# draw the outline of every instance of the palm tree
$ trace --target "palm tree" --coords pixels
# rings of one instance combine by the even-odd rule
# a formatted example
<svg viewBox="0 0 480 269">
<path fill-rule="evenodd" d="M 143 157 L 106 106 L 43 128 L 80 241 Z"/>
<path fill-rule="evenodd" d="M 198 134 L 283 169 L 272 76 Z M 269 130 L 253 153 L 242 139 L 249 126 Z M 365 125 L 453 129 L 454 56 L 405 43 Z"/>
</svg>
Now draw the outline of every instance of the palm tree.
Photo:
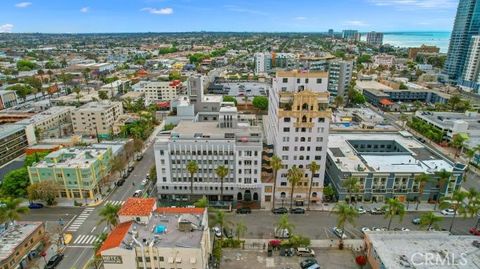
<svg viewBox="0 0 480 269">
<path fill-rule="evenodd" d="M 386 205 L 381 208 L 385 211 L 385 218 L 389 218 L 388 229 L 389 230 L 390 230 L 392 221 L 394 217 L 398 215 L 401 222 L 405 214 L 405 207 L 401 202 L 396 199 L 391 198 L 387 200 Z"/>
<path fill-rule="evenodd" d="M 470 164 L 472 160 L 476 153 L 475 150 L 471 149 L 467 149 L 465 152 L 465 154 L 467 158 L 467 164 L 466 171 L 468 171 L 470 167 Z M 467 177 L 464 177 L 464 179 L 465 181 Z"/>
<path fill-rule="evenodd" d="M 282 161 L 278 156 L 274 155 L 271 159 L 270 163 L 273 171 L 273 189 L 272 204 L 272 208 L 275 208 L 276 187 L 276 182 L 278 170 L 281 169 L 282 165 Z"/>
<path fill-rule="evenodd" d="M 112 231 L 114 227 L 118 224 L 119 220 L 117 219 L 119 218 L 118 213 L 121 207 L 121 205 L 114 205 L 110 203 L 108 203 L 100 210 L 99 215 L 101 218 L 99 223 L 101 223 L 106 222 L 109 227 L 110 231 Z"/>
<path fill-rule="evenodd" d="M 349 223 L 352 225 L 355 225 L 355 221 L 358 216 L 358 211 L 350 205 L 343 202 L 338 202 L 333 209 L 333 213 L 337 215 L 337 227 L 341 229 L 342 233 L 340 237 L 340 243 L 339 248 L 343 250 L 343 238 L 346 224 Z"/>
<path fill-rule="evenodd" d="M 344 100 L 343 96 L 338 95 L 338 96 L 335 97 L 334 102 L 336 108 L 338 108 L 342 106 L 343 106 L 344 102 Z"/>
<path fill-rule="evenodd" d="M 310 165 L 309 169 L 311 173 L 311 177 L 309 187 L 308 195 L 307 197 L 308 201 L 307 210 L 310 210 L 311 197 L 313 182 L 314 175 L 317 173 L 320 168 L 320 166 L 314 161 L 313 160 L 310 164 Z"/>
<path fill-rule="evenodd" d="M 289 222 L 288 217 L 288 215 L 284 214 L 279 219 L 277 223 L 277 229 L 284 229 L 288 230 L 289 234 L 292 234 L 292 232 L 295 227 L 295 225 Z"/>
<path fill-rule="evenodd" d="M 401 113 L 399 117 L 400 121 L 402 121 L 402 127 L 405 128 L 405 125 L 408 120 L 408 116 L 405 114 Z"/>
<path fill-rule="evenodd" d="M 435 173 L 438 186 L 438 193 L 436 201 L 434 208 L 435 211 L 436 209 L 438 204 L 439 204 L 441 196 L 444 186 L 448 181 L 452 175 L 452 173 L 447 171 L 444 169 L 443 169 L 440 171 Z"/>
<path fill-rule="evenodd" d="M 465 145 L 465 142 L 469 139 L 459 134 L 455 134 L 453 137 L 451 143 L 450 141 L 451 146 L 452 146 L 457 149 L 457 151 L 456 156 L 460 156 Z"/>
<path fill-rule="evenodd" d="M 22 206 L 19 205 L 24 201 L 20 198 L 16 198 L 8 197 L 7 198 L 0 200 L 0 202 L 4 205 L 0 206 L 0 223 L 6 222 L 7 227 L 9 223 L 19 220 L 21 214 L 25 214 L 29 211 L 28 207 Z"/>
<path fill-rule="evenodd" d="M 225 220 L 225 215 L 224 211 L 218 210 L 217 210 L 214 216 L 213 221 L 214 225 L 216 225 L 220 226 L 221 232 L 222 230 L 221 236 L 221 240 L 223 240 L 223 229 L 229 222 Z"/>
<path fill-rule="evenodd" d="M 296 185 L 300 182 L 303 177 L 303 170 L 294 165 L 293 167 L 288 170 L 287 175 L 287 179 L 290 184 L 291 184 L 290 203 L 290 209 L 292 209 L 293 205 L 293 196 L 295 188 Z"/>
<path fill-rule="evenodd" d="M 241 221 L 236 224 L 236 230 L 237 240 L 239 241 L 241 237 L 243 237 L 248 229 L 247 228 L 247 227 L 243 221 Z"/>
<path fill-rule="evenodd" d="M 427 230 L 430 230 L 433 226 L 433 228 L 438 230 L 440 228 L 439 227 L 438 223 L 442 221 L 444 219 L 440 216 L 438 216 L 433 212 L 429 212 L 422 214 L 420 217 L 420 227 L 423 228 L 427 227 Z"/>
<path fill-rule="evenodd" d="M 419 197 L 418 195 L 416 210 L 418 210 L 419 205 L 421 202 L 422 195 L 423 195 L 426 183 L 430 181 L 431 180 L 430 176 L 425 173 L 418 174 L 420 175 L 415 176 L 415 181 L 419 186 L 418 193 L 419 191 Z"/>
<path fill-rule="evenodd" d="M 220 178 L 221 183 L 220 192 L 220 200 L 224 201 L 223 200 L 223 189 L 224 179 L 229 173 L 229 169 L 225 166 L 221 165 L 217 167 L 215 171 L 216 171 L 216 175 Z"/>
<path fill-rule="evenodd" d="M 440 204 L 440 208 L 443 209 L 453 209 L 454 213 L 453 218 L 452 216 L 451 223 L 449 229 L 450 233 L 452 229 L 454 224 L 455 219 L 458 213 L 461 214 L 466 217 L 467 213 L 466 208 L 464 202 L 467 197 L 468 197 L 468 193 L 460 190 L 457 190 L 453 192 L 452 197 L 446 197 L 442 198 L 442 200 Z"/>
<path fill-rule="evenodd" d="M 352 202 L 351 201 L 351 194 L 354 192 L 358 192 L 359 188 L 359 179 L 355 177 L 348 177 L 347 179 L 342 182 L 342 187 L 347 189 L 348 203 Z"/>
<path fill-rule="evenodd" d="M 477 221 L 475 227 L 476 228 L 477 228 L 480 221 L 480 217 L 478 217 L 478 216 L 480 212 L 480 194 L 476 189 L 472 188 L 470 188 L 467 193 L 467 198 L 468 202 L 465 206 L 465 213 L 473 218 L 473 217 L 477 217 Z"/>
<path fill-rule="evenodd" d="M 192 202 L 193 194 L 194 174 L 198 172 L 198 165 L 196 161 L 192 160 L 188 162 L 186 167 L 188 172 L 189 172 L 190 176 L 190 191 L 191 189 L 190 199 Z"/>
</svg>

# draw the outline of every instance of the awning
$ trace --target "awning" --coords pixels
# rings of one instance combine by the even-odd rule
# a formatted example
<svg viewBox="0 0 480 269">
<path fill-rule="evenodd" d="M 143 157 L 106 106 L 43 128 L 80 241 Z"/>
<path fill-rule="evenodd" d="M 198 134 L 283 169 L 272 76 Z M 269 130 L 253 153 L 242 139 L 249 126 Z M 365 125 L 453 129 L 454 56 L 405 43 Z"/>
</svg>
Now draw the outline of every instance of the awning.
<svg viewBox="0 0 480 269">
<path fill-rule="evenodd" d="M 393 105 L 394 103 L 388 99 L 384 98 L 380 100 L 380 104 L 387 106 Z"/>
</svg>

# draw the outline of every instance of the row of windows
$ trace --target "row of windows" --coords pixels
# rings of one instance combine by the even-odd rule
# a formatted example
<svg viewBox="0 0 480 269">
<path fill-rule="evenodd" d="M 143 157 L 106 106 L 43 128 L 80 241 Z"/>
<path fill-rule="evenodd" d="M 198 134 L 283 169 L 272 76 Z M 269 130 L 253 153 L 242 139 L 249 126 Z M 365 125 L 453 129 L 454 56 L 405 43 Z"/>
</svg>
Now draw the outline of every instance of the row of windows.
<svg viewBox="0 0 480 269">
<path fill-rule="evenodd" d="M 295 142 L 311 142 L 311 137 L 306 137 L 308 138 L 302 137 L 296 137 L 294 138 Z M 286 136 L 282 138 L 283 142 L 290 142 L 290 137 Z M 316 137 L 316 142 L 323 142 L 323 137 Z"/>
<path fill-rule="evenodd" d="M 296 156 L 297 155 L 293 156 L 293 160 L 310 160 L 310 156 L 302 156 L 304 155 Z M 282 155 L 282 160 L 287 161 L 289 160 L 289 156 L 287 155 Z M 321 156 L 317 155 L 315 157 L 314 155 L 314 160 L 321 160 Z"/>
<path fill-rule="evenodd" d="M 326 122 L 325 121 L 325 118 L 321 117 L 319 118 L 318 118 L 317 122 L 322 123 Z M 289 117 L 285 117 L 284 120 L 284 122 L 291 122 L 291 118 Z M 297 121 L 299 120 L 298 118 Z"/>
<path fill-rule="evenodd" d="M 299 146 L 294 146 L 294 151 L 310 151 L 311 149 L 311 147 L 309 146 L 305 147 L 303 146 L 297 147 Z M 282 149 L 284 151 L 289 151 L 290 149 L 290 147 L 288 146 L 283 146 Z M 315 147 L 315 151 L 322 151 L 323 147 Z"/>
<path fill-rule="evenodd" d="M 218 190 L 221 188 L 217 186 L 215 187 L 209 186 L 211 187 L 203 186 L 194 186 L 194 190 Z M 190 190 L 190 186 L 173 186 L 173 190 Z M 224 186 L 224 190 L 234 190 L 234 187 L 228 187 Z M 164 190 L 169 190 L 169 186 L 162 186 L 161 189 Z"/>
<path fill-rule="evenodd" d="M 282 83 L 288 83 L 289 79 L 290 78 L 282 78 Z M 316 81 L 317 84 L 321 84 L 322 83 L 322 79 L 321 78 L 317 78 Z M 304 83 L 309 83 L 309 78 L 305 78 L 304 81 Z M 297 78 L 296 81 L 296 83 L 301 83 L 301 79 L 299 78 Z"/>
<path fill-rule="evenodd" d="M 299 132 L 303 132 L 305 133 L 308 129 L 308 133 L 312 133 L 312 128 L 295 128 L 295 132 L 299 133 L 297 132 L 301 131 Z M 323 133 L 325 129 L 324 127 L 318 127 L 317 129 L 317 133 Z M 283 130 L 283 132 L 290 132 L 290 127 L 284 127 Z"/>
</svg>

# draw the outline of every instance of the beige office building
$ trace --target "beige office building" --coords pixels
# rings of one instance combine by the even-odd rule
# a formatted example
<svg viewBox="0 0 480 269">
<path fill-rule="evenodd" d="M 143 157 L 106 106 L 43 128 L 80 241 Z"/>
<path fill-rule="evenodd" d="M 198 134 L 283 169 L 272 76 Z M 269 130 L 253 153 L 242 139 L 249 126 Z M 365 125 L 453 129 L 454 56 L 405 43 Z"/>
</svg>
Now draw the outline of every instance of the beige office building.
<svg viewBox="0 0 480 269">
<path fill-rule="evenodd" d="M 113 125 L 119 116 L 123 114 L 123 107 L 121 102 L 101 101 L 97 102 L 93 102 L 85 104 L 72 112 L 72 120 L 74 133 L 81 135 L 94 136 L 98 133 L 98 136 L 103 137 L 108 137 L 112 132 Z"/>
</svg>

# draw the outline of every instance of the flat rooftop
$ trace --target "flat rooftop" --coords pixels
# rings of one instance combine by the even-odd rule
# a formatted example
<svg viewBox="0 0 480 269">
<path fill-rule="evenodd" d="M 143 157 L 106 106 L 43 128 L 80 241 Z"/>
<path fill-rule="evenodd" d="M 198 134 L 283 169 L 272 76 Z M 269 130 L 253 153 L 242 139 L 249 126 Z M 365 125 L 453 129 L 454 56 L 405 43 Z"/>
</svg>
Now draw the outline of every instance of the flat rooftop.
<svg viewBox="0 0 480 269">
<path fill-rule="evenodd" d="M 90 102 L 83 105 L 76 110 L 79 111 L 86 110 L 91 111 L 103 111 L 109 109 L 120 102 L 101 101 L 97 102 Z"/>
<path fill-rule="evenodd" d="M 32 124 L 44 121 L 53 117 L 58 117 L 58 115 L 71 111 L 76 108 L 72 106 L 55 106 L 51 107 L 45 111 L 38 113 L 27 119 L 22 120 L 16 123 L 19 124 Z"/>
<path fill-rule="evenodd" d="M 441 112 L 421 111 L 417 111 L 415 115 L 429 120 L 435 123 L 440 126 L 442 126 L 445 128 L 452 128 L 456 121 L 463 121 L 468 123 L 468 130 L 480 130 L 480 116 L 477 112 L 470 115 L 465 113 L 447 112 Z"/>
<path fill-rule="evenodd" d="M 304 72 L 296 70 L 291 70 L 293 71 L 277 71 L 276 73 L 276 77 L 287 77 L 306 78 L 323 78 L 328 77 L 328 73 L 327 72 L 319 71 L 310 71 Z"/>
<path fill-rule="evenodd" d="M 3 138 L 8 136 L 21 130 L 25 129 L 25 126 L 21 125 L 11 124 L 8 124 L 4 125 L 0 125 L 0 138 Z"/>
<path fill-rule="evenodd" d="M 86 168 L 90 167 L 93 162 L 96 161 L 98 156 L 104 154 L 107 150 L 108 145 L 102 148 L 98 147 L 76 148 L 64 148 L 53 152 L 49 154 L 40 162 L 35 164 L 34 167 L 39 168 L 53 167 L 62 168 Z M 56 163 L 54 163 L 54 159 L 58 159 Z"/>
<path fill-rule="evenodd" d="M 0 262 L 14 254 L 15 249 L 21 244 L 44 223 L 40 222 L 28 222 L 18 221 L 15 225 L 11 225 L 4 231 L 0 233 Z"/>
<path fill-rule="evenodd" d="M 397 232 L 393 231 L 385 232 L 373 232 L 366 232 L 366 233 L 379 259 L 383 264 L 384 268 L 393 269 L 403 269 L 407 268 L 426 269 L 434 268 L 439 269 L 445 268 L 454 269 L 458 268 L 465 269 L 476 269 L 480 268 L 480 249 L 472 244 L 475 241 L 479 241 L 479 237 L 475 236 L 449 235 L 449 232 L 433 232 L 419 231 Z M 444 264 L 438 263 L 433 265 L 425 262 L 425 254 L 429 253 L 440 259 L 450 257 L 450 263 L 445 262 Z M 464 261 L 461 257 L 465 258 L 466 264 L 461 265 L 460 262 Z M 456 264 L 452 263 L 453 257 L 455 258 Z"/>
<path fill-rule="evenodd" d="M 391 87 L 376 81 L 371 80 L 371 81 L 364 80 L 360 80 L 356 82 L 356 87 L 358 87 L 360 89 L 379 90 L 392 90 L 392 88 Z"/>
<path fill-rule="evenodd" d="M 415 139 L 408 133 L 402 133 L 387 132 L 383 133 L 331 133 L 329 137 L 328 146 L 328 154 L 338 168 L 344 172 L 365 172 L 394 173 L 398 172 L 405 173 L 433 173 L 444 169 L 447 171 L 453 171 L 453 165 L 444 158 L 431 151 L 426 147 Z M 370 143 L 371 147 L 362 151 L 355 148 L 354 143 L 359 147 L 362 143 L 367 147 Z M 372 149 L 376 143 L 378 146 L 378 150 Z M 393 148 L 399 148 L 395 152 Z"/>
</svg>

